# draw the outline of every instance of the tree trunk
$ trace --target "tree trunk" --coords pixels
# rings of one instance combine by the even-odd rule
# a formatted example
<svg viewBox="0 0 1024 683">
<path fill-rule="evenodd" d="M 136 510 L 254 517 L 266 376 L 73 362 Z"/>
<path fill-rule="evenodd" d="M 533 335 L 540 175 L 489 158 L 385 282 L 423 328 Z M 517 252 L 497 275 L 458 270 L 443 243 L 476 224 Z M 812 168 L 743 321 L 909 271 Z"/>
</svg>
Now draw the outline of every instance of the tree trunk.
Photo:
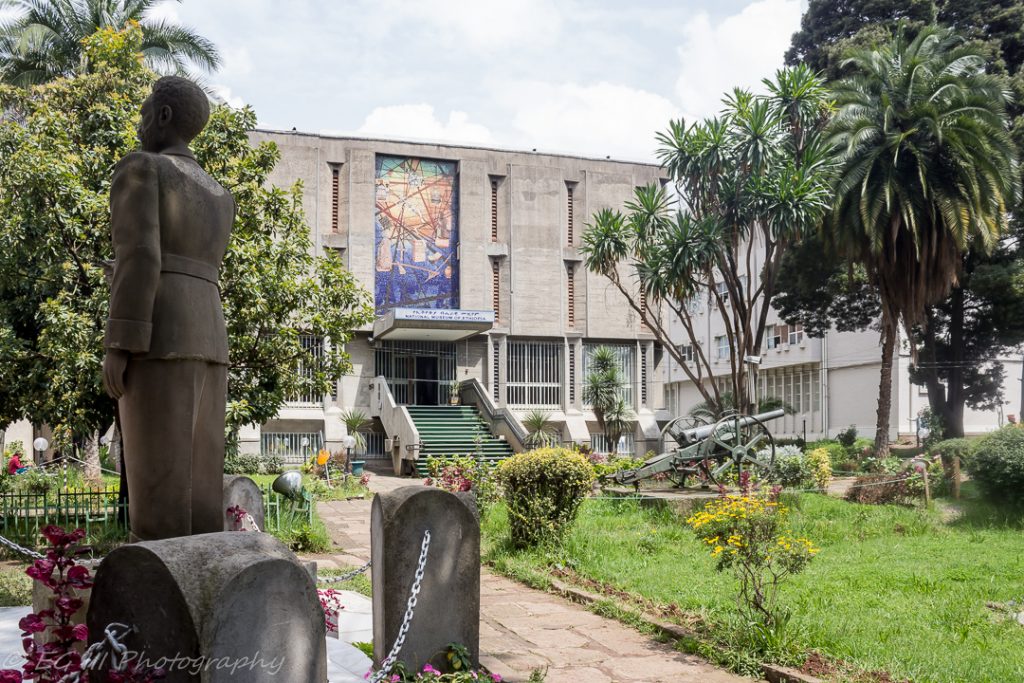
<svg viewBox="0 0 1024 683">
<path fill-rule="evenodd" d="M 966 361 L 964 354 L 964 290 L 960 287 L 955 287 L 951 295 L 952 304 L 949 324 L 950 346 L 951 353 L 945 409 L 942 413 L 944 438 L 959 438 L 964 436 L 963 414 L 964 408 L 963 365 Z"/>
<path fill-rule="evenodd" d="M 889 438 L 890 416 L 892 400 L 892 382 L 893 360 L 898 334 L 897 326 L 890 316 L 883 312 L 882 321 L 882 355 L 877 413 L 876 418 L 876 431 L 874 448 L 876 457 L 887 457 L 889 450 Z"/>
</svg>

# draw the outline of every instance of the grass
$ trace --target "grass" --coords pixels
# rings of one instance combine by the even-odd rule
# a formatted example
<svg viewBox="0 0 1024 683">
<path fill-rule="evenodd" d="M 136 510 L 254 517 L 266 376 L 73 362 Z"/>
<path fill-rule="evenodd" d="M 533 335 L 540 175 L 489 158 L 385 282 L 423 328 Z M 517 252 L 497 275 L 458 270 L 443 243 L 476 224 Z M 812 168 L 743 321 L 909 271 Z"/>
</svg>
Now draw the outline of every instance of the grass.
<svg viewBox="0 0 1024 683">
<path fill-rule="evenodd" d="M 354 591 L 368 597 L 372 597 L 372 587 L 368 570 L 344 582 L 325 582 L 323 579 L 343 574 L 358 568 L 354 566 L 337 569 L 326 569 L 318 571 L 318 588 L 331 588 L 341 590 L 349 590 Z"/>
<path fill-rule="evenodd" d="M 32 601 L 32 579 L 25 574 L 26 566 L 16 562 L 4 562 L 0 567 L 0 607 L 11 607 L 31 605 Z"/>
<path fill-rule="evenodd" d="M 790 498 L 792 529 L 822 547 L 809 568 L 783 588 L 782 601 L 793 610 L 792 637 L 805 649 L 814 649 L 868 671 L 886 670 L 898 678 L 948 683 L 1024 680 L 1024 628 L 1000 618 L 985 603 L 1002 603 L 1024 597 L 1024 524 L 1020 516 L 966 500 L 962 517 L 944 524 L 942 511 L 853 504 L 812 493 Z M 734 581 L 730 575 L 716 572 L 713 561 L 675 514 L 628 501 L 592 500 L 585 503 L 576 524 L 557 549 L 512 551 L 507 544 L 507 520 L 500 504 L 484 519 L 485 559 L 501 571 L 541 586 L 553 567 L 565 567 L 580 575 L 666 607 L 675 605 L 685 613 L 696 615 L 718 636 L 726 638 L 736 614 Z"/>
</svg>

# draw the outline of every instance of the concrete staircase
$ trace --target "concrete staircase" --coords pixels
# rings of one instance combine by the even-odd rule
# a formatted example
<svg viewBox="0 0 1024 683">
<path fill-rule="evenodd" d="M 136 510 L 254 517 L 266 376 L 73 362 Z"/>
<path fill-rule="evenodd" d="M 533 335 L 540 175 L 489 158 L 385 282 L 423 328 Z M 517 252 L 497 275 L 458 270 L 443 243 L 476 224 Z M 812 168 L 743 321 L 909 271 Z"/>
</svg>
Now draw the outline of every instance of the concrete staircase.
<svg viewBox="0 0 1024 683">
<path fill-rule="evenodd" d="M 477 456 L 478 452 L 487 462 L 496 462 L 512 455 L 514 451 L 506 441 L 495 438 L 476 408 L 472 406 L 406 406 L 419 434 L 422 444 L 415 465 L 419 476 L 428 476 L 426 461 L 428 457 Z"/>
</svg>

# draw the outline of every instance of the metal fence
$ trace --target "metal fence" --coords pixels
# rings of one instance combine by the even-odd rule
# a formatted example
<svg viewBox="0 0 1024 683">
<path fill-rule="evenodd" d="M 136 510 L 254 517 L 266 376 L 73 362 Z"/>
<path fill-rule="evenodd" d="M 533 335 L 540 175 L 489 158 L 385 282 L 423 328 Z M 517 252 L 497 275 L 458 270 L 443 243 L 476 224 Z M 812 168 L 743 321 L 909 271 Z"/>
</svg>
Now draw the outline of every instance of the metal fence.
<svg viewBox="0 0 1024 683">
<path fill-rule="evenodd" d="M 314 502 L 309 499 L 294 501 L 286 498 L 277 493 L 268 485 L 263 491 L 265 525 L 270 529 L 276 530 L 281 528 L 282 511 L 287 515 L 303 518 L 307 524 L 313 524 Z"/>
<path fill-rule="evenodd" d="M 123 506 L 118 500 L 118 487 L 101 489 L 36 493 L 20 492 L 0 494 L 0 519 L 2 523 L 1 535 L 34 546 L 45 544 L 40 530 L 49 525 L 55 525 L 67 528 L 83 528 L 90 537 L 96 533 L 106 533 L 113 530 L 127 531 L 127 525 L 120 520 L 128 517 L 120 513 Z"/>
<path fill-rule="evenodd" d="M 386 454 L 384 448 L 385 434 L 381 432 L 363 432 L 362 435 L 365 440 L 365 445 L 356 449 L 354 455 L 361 458 L 372 459 L 384 458 Z"/>
</svg>

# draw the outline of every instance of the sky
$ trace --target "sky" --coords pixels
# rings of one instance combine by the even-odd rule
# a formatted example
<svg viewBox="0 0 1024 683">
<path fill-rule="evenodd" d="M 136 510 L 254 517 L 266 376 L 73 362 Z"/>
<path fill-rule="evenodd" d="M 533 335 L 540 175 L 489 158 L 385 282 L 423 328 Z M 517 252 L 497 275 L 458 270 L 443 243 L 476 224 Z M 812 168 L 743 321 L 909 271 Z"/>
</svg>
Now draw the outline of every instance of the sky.
<svg viewBox="0 0 1024 683">
<path fill-rule="evenodd" d="M 670 119 L 704 117 L 719 111 L 722 95 L 736 86 L 755 88 L 782 65 L 783 55 L 799 25 L 802 0 L 340 0 L 188 0 L 159 4 L 152 15 L 184 23 L 215 42 L 225 60 L 221 70 L 205 79 L 229 104 L 254 106 L 261 127 L 332 134 L 437 141 L 643 161 L 654 160 L 655 132 L 666 129 Z"/>
</svg>

